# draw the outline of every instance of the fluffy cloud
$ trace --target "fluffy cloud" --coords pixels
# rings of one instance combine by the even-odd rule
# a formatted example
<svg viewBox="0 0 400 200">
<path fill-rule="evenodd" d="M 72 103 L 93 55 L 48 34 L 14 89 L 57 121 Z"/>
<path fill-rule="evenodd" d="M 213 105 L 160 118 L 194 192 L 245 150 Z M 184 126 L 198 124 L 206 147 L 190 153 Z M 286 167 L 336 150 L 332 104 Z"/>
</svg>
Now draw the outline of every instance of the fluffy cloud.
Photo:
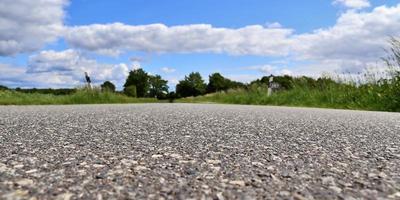
<svg viewBox="0 0 400 200">
<path fill-rule="evenodd" d="M 68 0 L 0 0 L 0 56 L 6 56 L 24 52 L 28 52 L 38 50 L 43 47 L 44 44 L 55 40 L 63 29 L 64 7 L 68 2 Z"/>
<path fill-rule="evenodd" d="M 116 82 L 117 84 L 121 84 L 125 79 L 129 72 L 129 65 L 122 63 L 117 65 L 98 63 L 96 60 L 88 58 L 80 52 L 73 50 L 69 49 L 64 51 L 59 52 L 53 51 L 43 51 L 36 55 L 30 57 L 27 72 L 36 74 L 39 73 L 51 72 L 60 75 L 66 75 L 71 77 L 75 80 L 81 80 L 83 76 L 84 72 L 88 72 L 92 77 L 92 81 L 99 83 L 103 81 L 108 80 Z M 131 68 L 135 68 L 134 63 Z"/>
<path fill-rule="evenodd" d="M 165 73 L 172 73 L 176 71 L 176 69 L 167 67 L 163 67 L 162 69 L 161 67 L 161 71 L 163 71 Z"/>
<path fill-rule="evenodd" d="M 278 67 L 270 65 L 257 65 L 259 66 L 255 66 L 243 67 L 243 69 L 250 70 L 255 70 L 260 72 L 265 75 L 271 75 L 269 74 L 278 75 L 291 75 L 293 74 L 291 70 L 287 69 L 282 69 Z"/>
<path fill-rule="evenodd" d="M 371 6 L 370 2 L 367 0 L 335 0 L 334 3 L 335 4 L 339 4 L 351 9 L 359 9 L 369 7 Z"/>
<path fill-rule="evenodd" d="M 84 72 L 88 72 L 95 84 L 99 84 L 107 80 L 114 82 L 118 86 L 121 88 L 129 72 L 129 70 L 135 68 L 135 64 L 133 63 L 129 65 L 124 63 L 118 64 L 111 64 L 99 63 L 95 60 L 89 58 L 83 54 L 77 51 L 69 49 L 67 50 L 58 52 L 54 51 L 43 51 L 30 57 L 27 67 L 22 67 L 0 64 L 0 84 L 16 87 L 22 87 L 20 86 L 31 87 L 75 87 L 83 84 L 84 78 Z"/>
<path fill-rule="evenodd" d="M 349 11 L 341 15 L 337 21 L 336 25 L 330 28 L 317 30 L 312 33 L 294 36 L 294 41 L 293 51 L 297 59 L 312 61 L 321 63 L 321 67 L 328 69 L 333 69 L 322 65 L 324 63 L 333 66 L 337 66 L 345 71 L 349 70 L 354 71 L 356 67 L 359 70 L 369 63 L 377 62 L 384 54 L 383 48 L 387 48 L 389 36 L 400 36 L 400 5 L 393 7 L 382 6 L 375 8 L 370 12 L 357 12 Z"/>
<path fill-rule="evenodd" d="M 43 51 L 36 55 L 31 56 L 29 60 L 28 68 L 28 72 L 31 73 L 56 72 L 61 73 L 70 73 L 77 72 L 82 73 L 85 71 L 84 67 L 92 67 L 98 64 L 93 60 L 89 60 L 81 56 L 79 52 L 70 49 L 61 52 L 51 51 L 53 50 L 47 51 Z"/>
<path fill-rule="evenodd" d="M 192 53 L 201 52 L 226 53 L 236 55 L 249 55 L 280 56 L 288 54 L 290 41 L 286 38 L 292 34 L 292 29 L 276 28 L 267 28 L 257 25 L 244 27 L 239 29 L 217 28 L 204 24 L 177 26 L 168 27 L 162 24 L 155 24 L 139 26 L 134 26 L 117 23 L 103 25 L 99 24 L 84 26 L 71 27 L 65 35 L 66 40 L 74 47 L 98 52 L 117 53 L 127 50 L 133 51 L 156 52 Z"/>
<path fill-rule="evenodd" d="M 226 74 L 228 75 L 223 75 L 226 76 L 228 78 L 232 80 L 241 82 L 245 83 L 249 83 L 255 80 L 260 78 L 260 76 L 259 75 L 249 74 Z"/>
<path fill-rule="evenodd" d="M 254 66 L 246 67 L 243 69 L 256 70 L 262 72 L 264 74 L 272 74 L 274 71 L 275 67 L 274 67 L 270 65 L 261 65 L 257 66 Z"/>
<path fill-rule="evenodd" d="M 69 87 L 73 87 L 79 85 L 79 81 L 70 76 L 61 74 L 57 74 L 53 72 L 45 72 L 37 74 L 31 74 L 26 72 L 26 68 L 24 67 L 8 65 L 9 64 L 0 64 L 0 85 L 5 85 L 11 87 L 31 87 L 46 88 L 51 87 L 56 88 Z"/>
<path fill-rule="evenodd" d="M 169 27 L 162 24 L 157 24 L 138 26 L 132 26 L 119 23 L 102 25 L 98 24 L 94 25 L 72 27 L 66 32 L 65 37 L 69 44 L 77 48 L 98 52 L 112 52 L 117 53 L 129 50 L 134 51 L 180 53 L 212 52 L 217 53 L 225 53 L 233 55 L 254 55 L 265 56 L 288 57 L 295 60 L 306 60 L 314 62 L 331 62 L 331 66 L 336 66 L 339 62 L 350 66 L 339 66 L 351 68 L 360 67 L 364 64 L 378 60 L 384 53 L 383 48 L 387 47 L 388 36 L 400 36 L 400 5 L 392 7 L 384 6 L 375 8 L 369 12 L 349 10 L 341 14 L 335 25 L 308 33 L 300 34 L 295 34 L 291 29 L 283 28 L 275 22 L 273 26 L 249 26 L 237 29 L 217 28 L 207 24 L 175 26 Z M 369 1 L 353 0 L 339 0 L 335 2 L 353 8 L 360 8 L 369 6 Z"/>
<path fill-rule="evenodd" d="M 400 35 L 400 5 L 393 7 L 388 7 L 384 6 L 375 8 L 372 12 L 361 13 L 349 11 L 340 16 L 335 26 L 325 29 L 320 29 L 313 32 L 314 33 L 300 35 L 296 36 L 296 44 L 293 49 L 301 56 L 306 59 L 324 59 L 328 58 L 333 59 L 359 59 L 372 58 L 374 59 L 382 55 L 382 48 L 387 46 L 388 40 L 388 36 L 396 36 Z"/>
</svg>

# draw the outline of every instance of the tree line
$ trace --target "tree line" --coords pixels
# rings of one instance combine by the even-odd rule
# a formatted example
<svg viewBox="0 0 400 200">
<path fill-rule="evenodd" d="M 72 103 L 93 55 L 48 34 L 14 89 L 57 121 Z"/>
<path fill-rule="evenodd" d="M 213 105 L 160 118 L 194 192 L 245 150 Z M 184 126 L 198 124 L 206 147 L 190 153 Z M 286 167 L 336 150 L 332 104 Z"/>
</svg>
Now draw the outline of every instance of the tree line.
<svg viewBox="0 0 400 200">
<path fill-rule="evenodd" d="M 127 95 L 133 97 L 155 97 L 159 99 L 176 98 L 194 97 L 212 93 L 226 91 L 232 89 L 250 89 L 255 86 L 268 87 L 270 76 L 265 76 L 250 83 L 246 84 L 228 79 L 219 73 L 214 73 L 209 76 L 209 81 L 207 84 L 199 72 L 193 72 L 185 76 L 183 80 L 180 80 L 176 86 L 176 92 L 169 92 L 168 89 L 167 80 L 163 80 L 160 75 L 150 75 L 142 69 L 131 70 L 125 83 L 123 92 Z M 322 87 L 336 82 L 329 78 L 324 78 L 314 79 L 306 76 L 296 77 L 285 75 L 283 76 L 274 76 L 274 82 L 280 85 L 279 90 L 291 90 L 294 86 L 303 85 L 311 88 Z"/>
<path fill-rule="evenodd" d="M 136 97 L 154 97 L 160 99 L 173 98 L 177 98 L 195 96 L 203 95 L 209 93 L 213 93 L 230 89 L 245 87 L 245 84 L 231 80 L 222 76 L 220 73 L 215 73 L 210 75 L 208 85 L 204 80 L 199 72 L 193 72 L 186 76 L 176 85 L 176 92 L 169 92 L 168 81 L 163 79 L 160 75 L 150 75 L 142 69 L 135 69 L 130 72 L 125 82 L 123 91 L 127 96 Z M 107 81 L 101 87 L 104 89 L 115 91 L 115 86 L 111 83 Z"/>
<path fill-rule="evenodd" d="M 184 79 L 180 80 L 176 86 L 176 92 L 169 92 L 168 81 L 163 79 L 160 75 L 151 75 L 142 69 L 136 69 L 129 72 L 122 91 L 116 91 L 116 87 L 111 81 L 105 81 L 100 87 L 102 91 L 115 92 L 122 93 L 130 97 L 144 98 L 145 97 L 161 99 L 173 99 L 177 98 L 194 97 L 219 92 L 226 91 L 232 89 L 243 89 L 247 90 L 253 87 L 268 87 L 269 81 L 269 76 L 265 76 L 250 83 L 246 84 L 228 79 L 219 73 L 210 74 L 208 83 L 207 84 L 199 72 L 193 72 L 185 76 Z M 303 85 L 310 88 L 321 88 L 326 85 L 339 84 L 332 79 L 326 78 L 315 79 L 308 77 L 295 77 L 284 75 L 286 76 L 274 76 L 274 82 L 280 84 L 280 90 L 291 90 L 295 86 Z M 36 93 L 60 95 L 69 95 L 75 93 L 78 89 L 26 89 L 16 88 L 15 91 L 26 93 Z M 4 86 L 0 86 L 0 90 L 11 90 Z"/>
</svg>

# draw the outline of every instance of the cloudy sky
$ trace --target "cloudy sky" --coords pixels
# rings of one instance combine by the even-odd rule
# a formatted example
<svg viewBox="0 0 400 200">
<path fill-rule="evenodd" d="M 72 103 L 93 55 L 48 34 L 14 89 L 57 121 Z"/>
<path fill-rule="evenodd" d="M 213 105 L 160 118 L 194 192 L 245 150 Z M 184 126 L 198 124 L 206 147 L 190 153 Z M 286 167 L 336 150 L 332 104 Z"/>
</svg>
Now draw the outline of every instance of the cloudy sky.
<svg viewBox="0 0 400 200">
<path fill-rule="evenodd" d="M 218 72 L 235 80 L 247 82 L 271 73 L 276 74 L 309 75 L 316 76 L 325 72 L 348 73 L 358 73 L 366 67 L 380 65 L 379 60 L 384 54 L 389 36 L 400 36 L 400 0 L 331 0 L 305 1 L 282 0 L 278 1 L 256 0 L 162 0 L 34 0 L 0 0 L 0 84 L 12 87 L 31 87 L 46 88 L 75 87 L 83 84 L 83 74 L 86 70 L 97 84 L 109 79 L 120 88 L 130 70 L 141 67 L 152 74 L 159 74 L 169 81 L 171 88 L 188 73 L 198 70 L 206 79 L 210 73 Z"/>
</svg>

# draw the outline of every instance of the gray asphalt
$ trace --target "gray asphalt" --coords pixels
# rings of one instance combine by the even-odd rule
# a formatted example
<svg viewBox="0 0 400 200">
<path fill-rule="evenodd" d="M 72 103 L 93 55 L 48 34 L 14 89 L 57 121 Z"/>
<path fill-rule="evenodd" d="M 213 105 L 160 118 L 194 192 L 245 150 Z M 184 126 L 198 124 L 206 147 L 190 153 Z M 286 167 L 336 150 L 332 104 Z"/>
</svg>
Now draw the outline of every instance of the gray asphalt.
<svg viewBox="0 0 400 200">
<path fill-rule="evenodd" d="M 0 199 L 191 199 L 377 199 L 400 199 L 400 113 L 390 113 L 274 107 L 224 105 L 163 104 L 142 104 L 134 105 L 31 106 L 0 107 Z"/>
</svg>

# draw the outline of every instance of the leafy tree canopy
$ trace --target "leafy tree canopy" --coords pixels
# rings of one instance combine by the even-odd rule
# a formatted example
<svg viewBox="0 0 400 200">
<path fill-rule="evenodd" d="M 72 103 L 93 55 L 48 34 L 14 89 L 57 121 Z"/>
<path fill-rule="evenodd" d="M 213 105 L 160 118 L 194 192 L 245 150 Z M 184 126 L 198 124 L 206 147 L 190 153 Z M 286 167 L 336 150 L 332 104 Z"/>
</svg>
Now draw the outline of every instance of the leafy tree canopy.
<svg viewBox="0 0 400 200">
<path fill-rule="evenodd" d="M 185 75 L 185 79 L 180 81 L 177 85 L 176 88 L 176 94 L 182 97 L 197 96 L 204 94 L 205 94 L 207 85 L 206 85 L 199 72 L 193 72 L 186 76 Z"/>
<path fill-rule="evenodd" d="M 133 85 L 136 86 L 137 97 L 145 97 L 147 94 L 149 90 L 150 85 L 149 80 L 150 77 L 149 76 L 143 69 L 137 69 L 130 72 L 128 77 L 124 85 L 124 90 L 128 87 Z"/>
<path fill-rule="evenodd" d="M 244 84 L 242 83 L 233 81 L 228 79 L 224 77 L 219 73 L 215 73 L 209 76 L 209 83 L 207 86 L 207 93 L 212 93 L 220 91 L 226 91 L 226 90 L 235 88 L 244 87 Z"/>
<path fill-rule="evenodd" d="M 149 95 L 150 97 L 165 98 L 168 93 L 168 89 L 169 89 L 167 80 L 163 80 L 161 76 L 160 75 L 156 75 L 154 76 L 150 76 L 149 79 L 150 86 Z"/>
<path fill-rule="evenodd" d="M 109 81 L 105 81 L 101 86 L 102 91 L 106 91 L 115 92 L 116 88 L 116 87 L 113 83 Z"/>
<path fill-rule="evenodd" d="M 1 85 L 0 86 L 0 91 L 3 90 L 9 90 L 8 87 Z"/>
</svg>

